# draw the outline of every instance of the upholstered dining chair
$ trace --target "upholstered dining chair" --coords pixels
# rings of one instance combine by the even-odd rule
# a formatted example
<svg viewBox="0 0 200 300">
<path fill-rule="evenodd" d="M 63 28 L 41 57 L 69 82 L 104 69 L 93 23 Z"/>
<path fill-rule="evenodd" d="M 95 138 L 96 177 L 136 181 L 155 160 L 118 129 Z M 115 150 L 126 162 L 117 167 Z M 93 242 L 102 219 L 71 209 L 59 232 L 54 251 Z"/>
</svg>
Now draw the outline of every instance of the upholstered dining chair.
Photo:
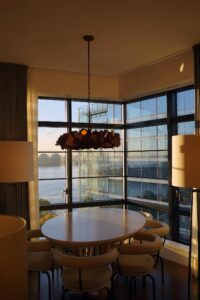
<svg viewBox="0 0 200 300">
<path fill-rule="evenodd" d="M 118 252 L 116 248 L 112 248 L 106 253 L 101 255 L 91 256 L 75 256 L 65 253 L 60 249 L 52 249 L 55 261 L 63 267 L 62 273 L 62 277 L 63 291 L 62 299 L 64 299 L 66 291 L 70 290 L 74 292 L 81 292 L 84 298 L 88 297 L 89 292 L 95 291 L 99 291 L 105 288 L 108 292 L 108 296 L 110 288 L 112 289 L 112 276 L 113 274 L 111 264 L 116 260 L 118 256 Z"/>
<path fill-rule="evenodd" d="M 132 281 L 134 278 L 135 286 L 135 292 L 136 290 L 136 277 L 142 276 L 144 281 L 147 276 L 151 279 L 153 288 L 153 299 L 156 300 L 155 282 L 154 277 L 150 274 L 153 270 L 155 265 L 155 261 L 152 255 L 156 252 L 160 250 L 163 244 L 162 239 L 157 235 L 140 231 L 134 235 L 134 239 L 135 243 L 123 243 L 118 246 L 119 253 L 118 262 L 118 270 L 119 274 L 127 276 L 130 278 L 129 295 L 129 299 L 133 298 L 132 297 Z"/>
<path fill-rule="evenodd" d="M 53 276 L 53 272 L 54 264 L 53 255 L 52 255 L 50 242 L 45 238 L 44 238 L 40 229 L 35 229 L 37 230 L 32 230 L 27 232 L 27 239 L 28 261 L 28 271 L 31 272 L 37 272 L 38 274 L 38 298 L 39 300 L 40 290 L 40 272 L 42 272 L 46 274 L 48 279 L 48 284 L 49 300 L 51 300 L 51 279 L 48 271 L 52 271 L 52 278 Z"/>
<path fill-rule="evenodd" d="M 138 211 L 139 213 L 145 217 L 145 219 L 152 220 L 153 218 L 152 214 L 150 212 L 144 211 L 140 210 L 142 211 Z"/>
<path fill-rule="evenodd" d="M 160 236 L 163 240 L 163 246 L 164 246 L 166 238 L 169 233 L 169 225 L 164 222 L 158 221 L 159 220 L 154 220 L 146 219 L 145 227 L 144 228 L 145 232 L 156 234 Z M 156 253 L 157 257 L 157 264 L 159 260 L 160 261 L 161 267 L 162 284 L 164 284 L 164 265 L 162 257 L 160 255 L 160 250 Z"/>
</svg>

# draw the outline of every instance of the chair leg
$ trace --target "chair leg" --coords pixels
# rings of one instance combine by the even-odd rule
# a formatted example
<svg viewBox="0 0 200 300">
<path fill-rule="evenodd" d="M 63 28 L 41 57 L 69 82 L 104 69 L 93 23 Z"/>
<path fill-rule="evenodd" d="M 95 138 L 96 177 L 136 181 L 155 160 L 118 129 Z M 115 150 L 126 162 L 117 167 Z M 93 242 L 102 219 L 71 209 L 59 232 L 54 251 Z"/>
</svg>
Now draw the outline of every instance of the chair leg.
<svg viewBox="0 0 200 300">
<path fill-rule="evenodd" d="M 64 289 L 64 287 L 61 289 L 63 290 L 62 293 L 62 300 L 66 299 L 65 298 L 65 294 L 67 291 L 67 289 Z"/>
<path fill-rule="evenodd" d="M 129 283 L 129 300 L 133 299 L 132 298 L 132 282 L 133 278 L 134 277 L 130 276 Z"/>
<path fill-rule="evenodd" d="M 83 292 L 83 298 L 84 300 L 88 299 L 88 293 L 87 292 Z"/>
<path fill-rule="evenodd" d="M 143 276 L 142 279 L 143 286 L 143 290 L 145 290 L 146 286 L 146 276 Z"/>
<path fill-rule="evenodd" d="M 42 272 L 45 273 L 47 275 L 48 281 L 48 290 L 49 296 L 49 300 L 51 300 L 51 280 L 50 276 L 48 272 Z"/>
<path fill-rule="evenodd" d="M 52 268 L 51 272 L 52 270 L 52 286 L 54 286 L 54 282 L 55 274 L 55 269 Z"/>
<path fill-rule="evenodd" d="M 40 299 L 40 272 L 38 272 L 38 292 L 37 290 L 38 294 L 38 299 Z"/>
<path fill-rule="evenodd" d="M 133 277 L 134 283 L 134 294 L 136 297 L 137 289 L 137 283 L 136 276 Z"/>
<path fill-rule="evenodd" d="M 107 287 L 105 287 L 104 290 L 106 290 L 107 295 L 106 299 L 109 300 L 113 299 L 111 297 L 111 289 L 110 289 Z M 99 293 L 100 295 L 100 290 Z M 100 298 L 101 300 L 101 297 Z"/>
<path fill-rule="evenodd" d="M 161 265 L 161 272 L 162 280 L 162 284 L 164 284 L 164 263 L 162 257 L 159 256 L 160 261 Z"/>
<path fill-rule="evenodd" d="M 114 287 L 114 276 L 115 276 L 114 274 L 111 278 L 111 286 L 109 290 L 109 288 L 105 288 L 108 290 L 108 299 L 112 300 L 113 299 Z"/>
<path fill-rule="evenodd" d="M 156 300 L 156 292 L 155 285 L 155 281 L 154 277 L 150 274 L 149 274 L 145 276 L 149 276 L 147 277 L 151 278 L 152 282 L 153 290 L 153 300 Z"/>
</svg>

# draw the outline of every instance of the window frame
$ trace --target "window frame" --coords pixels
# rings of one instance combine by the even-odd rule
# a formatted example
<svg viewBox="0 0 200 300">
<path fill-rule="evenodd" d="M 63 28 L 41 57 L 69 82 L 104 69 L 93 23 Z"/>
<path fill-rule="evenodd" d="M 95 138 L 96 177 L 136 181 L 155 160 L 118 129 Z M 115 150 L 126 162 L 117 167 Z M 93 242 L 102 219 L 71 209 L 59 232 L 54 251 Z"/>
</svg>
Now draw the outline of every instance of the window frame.
<svg viewBox="0 0 200 300">
<path fill-rule="evenodd" d="M 122 105 L 122 123 L 118 124 L 92 123 L 93 128 L 106 129 L 119 129 L 123 131 L 124 147 L 121 152 L 123 157 L 123 175 L 118 177 L 123 177 L 123 183 L 124 197 L 117 200 L 109 200 L 86 202 L 72 202 L 72 195 L 68 194 L 68 204 L 66 203 L 40 206 L 40 211 L 63 209 L 67 209 L 72 212 L 72 208 L 101 206 L 120 205 L 125 205 L 125 207 L 138 207 L 138 209 L 150 209 L 155 210 L 158 214 L 167 213 L 169 216 L 169 224 L 171 229 L 170 238 L 174 241 L 188 244 L 189 241 L 180 238 L 179 227 L 180 227 L 179 218 L 182 216 L 190 217 L 190 209 L 183 209 L 178 202 L 178 198 L 177 189 L 169 184 L 171 181 L 171 137 L 177 133 L 178 122 L 179 123 L 190 121 L 194 121 L 194 114 L 182 115 L 177 114 L 176 96 L 178 92 L 194 89 L 193 85 L 187 86 L 135 99 L 130 99 L 124 102 L 122 101 L 91 100 L 91 102 L 97 103 L 116 104 Z M 169 196 L 169 206 L 163 206 L 158 203 L 138 203 L 137 201 L 127 200 L 128 179 L 127 168 L 127 151 L 128 153 L 126 142 L 128 129 L 143 127 L 148 127 L 153 126 L 166 125 L 168 130 L 167 142 L 168 160 L 169 165 L 168 170 L 169 178 L 168 176 Z M 137 102 L 150 99 L 157 97 L 161 97 L 166 95 L 167 99 L 167 114 L 165 118 L 145 120 L 131 123 L 127 123 L 127 119 L 126 106 L 131 103 Z M 53 100 L 58 100 L 58 99 L 66 101 L 67 105 L 67 122 L 43 121 L 38 121 L 38 127 L 51 127 L 62 128 L 66 127 L 69 131 L 73 128 L 78 128 L 87 127 L 89 123 L 72 122 L 72 101 L 84 102 L 87 103 L 87 99 L 80 99 L 49 97 L 39 96 L 38 99 Z M 72 191 L 72 151 L 66 151 L 67 153 L 68 175 L 67 173 L 68 181 L 68 188 Z M 109 178 L 110 176 L 105 176 Z"/>
</svg>

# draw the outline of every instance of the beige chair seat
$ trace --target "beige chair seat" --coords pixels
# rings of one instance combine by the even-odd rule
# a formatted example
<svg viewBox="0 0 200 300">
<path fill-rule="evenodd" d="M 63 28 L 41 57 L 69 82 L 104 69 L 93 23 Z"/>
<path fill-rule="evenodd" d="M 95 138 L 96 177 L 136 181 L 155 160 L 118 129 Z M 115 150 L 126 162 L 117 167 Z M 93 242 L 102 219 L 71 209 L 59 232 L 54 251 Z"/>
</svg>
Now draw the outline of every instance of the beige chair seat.
<svg viewBox="0 0 200 300">
<path fill-rule="evenodd" d="M 106 286 L 109 287 L 110 285 L 110 279 L 112 275 L 112 271 L 110 266 L 103 266 L 103 267 L 92 269 L 86 269 L 82 270 L 82 288 L 86 291 L 90 291 L 100 289 Z M 80 290 L 79 278 L 79 274 L 78 269 L 68 268 L 70 267 L 64 267 L 63 270 L 63 275 L 62 275 L 64 287 L 65 289 L 69 288 L 73 290 Z"/>
<path fill-rule="evenodd" d="M 84 256 L 80 257 L 63 253 L 61 249 L 56 249 L 56 248 L 52 250 L 53 252 L 55 261 L 59 264 L 63 266 L 62 282 L 64 287 L 63 292 L 62 299 L 64 299 L 64 295 L 67 290 L 72 290 L 80 292 L 84 294 L 94 290 L 99 291 L 104 288 L 112 288 L 112 283 L 111 285 L 112 277 L 112 269 L 111 264 L 116 260 L 118 256 L 118 252 L 116 248 L 109 249 L 108 252 L 100 255 L 92 256 Z"/>
<path fill-rule="evenodd" d="M 28 254 L 28 269 L 29 271 L 33 271 L 40 272 L 42 269 L 43 273 L 44 271 L 48 271 L 53 265 L 53 257 L 51 252 L 47 251 L 35 252 L 29 251 Z"/>
<path fill-rule="evenodd" d="M 154 260 L 151 255 L 130 255 L 122 254 L 120 255 L 119 256 L 118 261 L 120 272 L 122 272 L 124 274 L 132 276 L 142 276 L 151 272 L 154 266 Z"/>
<path fill-rule="evenodd" d="M 36 229 L 27 232 L 27 242 L 28 262 L 27 262 L 29 274 L 31 273 L 29 272 L 37 272 L 38 276 L 38 298 L 39 300 L 40 286 L 40 272 L 44 272 L 47 276 L 48 280 L 48 282 L 49 300 L 51 300 L 51 279 L 49 275 L 48 271 L 52 271 L 52 281 L 53 279 L 53 270 L 54 264 L 53 255 L 51 251 L 51 246 L 49 241 L 44 237 L 43 237 L 42 233 L 40 229 Z"/>
</svg>

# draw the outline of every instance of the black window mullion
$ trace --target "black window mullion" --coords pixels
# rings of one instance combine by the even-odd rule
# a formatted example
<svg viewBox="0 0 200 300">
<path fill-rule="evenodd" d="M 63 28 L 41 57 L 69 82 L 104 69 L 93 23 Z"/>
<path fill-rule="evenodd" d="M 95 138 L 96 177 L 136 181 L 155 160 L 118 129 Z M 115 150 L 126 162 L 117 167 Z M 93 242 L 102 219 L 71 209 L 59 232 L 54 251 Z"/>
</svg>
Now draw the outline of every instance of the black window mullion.
<svg viewBox="0 0 200 300">
<path fill-rule="evenodd" d="M 175 92 L 172 92 L 167 94 L 167 113 L 168 119 L 167 123 L 168 129 L 168 161 L 169 171 L 168 169 L 169 175 L 169 223 L 171 231 L 171 239 L 178 242 L 179 236 L 179 218 L 177 217 L 178 211 L 178 203 L 176 189 L 171 183 L 172 173 L 172 136 L 176 134 L 177 134 L 177 125 L 178 124 L 173 121 L 176 116 L 177 118 L 177 103 L 176 99 L 177 97 Z"/>
<path fill-rule="evenodd" d="M 127 208 L 127 142 L 126 144 L 127 138 L 127 129 L 125 126 L 124 131 L 124 162 L 123 160 L 124 166 L 124 194 L 125 204 L 125 208 Z M 127 121 L 127 117 L 126 110 L 127 104 L 124 104 L 123 107 L 123 121 L 125 125 Z"/>
<path fill-rule="evenodd" d="M 68 150 L 67 153 L 67 182 L 68 188 L 67 186 L 68 207 L 68 211 L 71 212 L 72 210 L 72 150 Z M 70 124 L 71 122 L 72 117 L 71 108 L 71 100 L 70 98 L 67 102 L 67 120 Z M 69 127 L 68 130 L 68 132 L 71 132 L 71 127 Z"/>
</svg>

